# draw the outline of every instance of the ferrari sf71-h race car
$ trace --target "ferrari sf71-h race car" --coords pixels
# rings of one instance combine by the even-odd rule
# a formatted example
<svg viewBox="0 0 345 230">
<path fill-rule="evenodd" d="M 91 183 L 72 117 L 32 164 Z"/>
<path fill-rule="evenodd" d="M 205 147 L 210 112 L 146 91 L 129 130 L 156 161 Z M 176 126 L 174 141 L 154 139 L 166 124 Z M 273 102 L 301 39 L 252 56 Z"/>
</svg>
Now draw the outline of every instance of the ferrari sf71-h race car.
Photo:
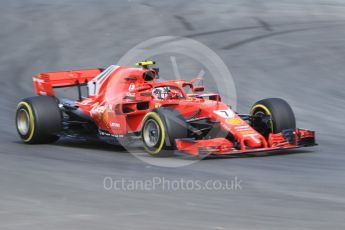
<svg viewBox="0 0 345 230">
<path fill-rule="evenodd" d="M 153 156 L 166 156 L 172 154 L 175 150 L 196 156 L 234 154 L 295 148 L 315 145 L 315 136 L 314 131 L 296 128 L 294 113 L 286 101 L 278 98 L 269 98 L 258 101 L 252 107 L 249 114 L 238 114 L 222 101 L 220 95 L 213 93 L 203 93 L 204 87 L 199 77 L 191 81 L 177 80 L 159 81 L 159 69 L 149 67 L 155 63 L 151 61 L 138 62 L 136 67 L 131 67 L 112 65 L 105 69 L 87 69 L 71 71 L 51 72 L 42 73 L 33 77 L 33 83 L 37 96 L 24 99 L 17 105 L 16 120 L 16 125 L 19 135 L 24 142 L 32 144 L 41 143 L 48 143 L 56 141 L 62 136 L 70 136 L 76 135 L 93 136 L 110 143 L 119 144 L 128 143 L 128 139 L 142 140 L 145 150 Z M 75 87 L 78 94 L 78 99 L 74 100 L 57 97 L 54 88 Z M 88 91 L 83 95 L 84 90 Z"/>
</svg>

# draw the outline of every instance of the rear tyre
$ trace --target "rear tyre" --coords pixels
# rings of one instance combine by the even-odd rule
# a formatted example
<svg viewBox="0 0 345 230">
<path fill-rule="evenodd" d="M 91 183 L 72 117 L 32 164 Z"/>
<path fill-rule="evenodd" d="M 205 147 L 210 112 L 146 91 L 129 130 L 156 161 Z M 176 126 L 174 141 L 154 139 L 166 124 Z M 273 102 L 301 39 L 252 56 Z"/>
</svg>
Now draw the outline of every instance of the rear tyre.
<svg viewBox="0 0 345 230">
<path fill-rule="evenodd" d="M 162 107 L 162 108 L 155 109 L 147 114 L 144 121 L 141 134 L 145 149 L 150 155 L 157 157 L 165 157 L 172 156 L 176 148 L 175 139 L 180 138 L 186 138 L 188 130 L 187 129 L 187 125 L 184 118 L 180 113 L 180 112 L 172 108 L 166 108 Z"/>
<path fill-rule="evenodd" d="M 17 107 L 16 116 L 16 127 L 19 135 L 24 142 L 29 144 L 48 143 L 54 142 L 58 140 L 60 136 L 56 135 L 61 131 L 62 121 L 62 115 L 61 111 L 58 107 L 58 104 L 55 98 L 46 96 L 37 96 L 35 97 L 27 98 L 18 103 Z"/>
<path fill-rule="evenodd" d="M 255 116 L 252 126 L 258 131 L 267 138 L 269 133 L 278 133 L 288 129 L 295 129 L 296 127 L 295 117 L 293 111 L 290 106 L 285 100 L 278 98 L 269 98 L 258 101 L 254 104 L 251 109 L 250 114 Z"/>
</svg>

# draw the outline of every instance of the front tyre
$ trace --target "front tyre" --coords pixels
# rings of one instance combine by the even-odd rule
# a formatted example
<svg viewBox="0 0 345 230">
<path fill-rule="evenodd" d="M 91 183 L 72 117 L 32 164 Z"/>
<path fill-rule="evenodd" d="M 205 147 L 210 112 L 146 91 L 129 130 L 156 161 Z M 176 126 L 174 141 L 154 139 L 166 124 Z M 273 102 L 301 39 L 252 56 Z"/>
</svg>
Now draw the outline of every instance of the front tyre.
<svg viewBox="0 0 345 230">
<path fill-rule="evenodd" d="M 142 128 L 141 134 L 144 145 L 145 150 L 152 156 L 159 157 L 163 157 L 172 156 L 176 147 L 175 144 L 175 139 L 180 138 L 186 138 L 188 132 L 187 125 L 183 116 L 175 109 L 171 108 L 167 108 L 161 107 L 150 112 L 145 116 L 144 121 Z"/>
<path fill-rule="evenodd" d="M 293 111 L 290 106 L 285 100 L 278 98 L 269 98 L 258 101 L 254 104 L 251 109 L 250 113 L 254 118 L 252 125 L 255 129 L 267 138 L 270 133 L 277 133 L 290 129 L 295 129 L 296 127 L 295 117 Z"/>
<path fill-rule="evenodd" d="M 146 151 L 150 154 L 154 156 L 161 155 L 160 153 L 164 151 L 165 145 L 165 128 L 163 122 L 158 113 L 155 112 L 151 112 L 146 115 L 146 119 L 143 126 L 142 131 L 142 138 L 144 145 Z"/>
<path fill-rule="evenodd" d="M 26 143 L 30 144 L 45 143 L 49 143 L 57 141 L 60 137 L 56 135 L 61 131 L 62 119 L 62 115 L 55 98 L 46 96 L 37 96 L 35 97 L 27 98 L 18 103 L 17 107 L 16 116 L 16 125 L 17 131 L 22 140 Z"/>
</svg>

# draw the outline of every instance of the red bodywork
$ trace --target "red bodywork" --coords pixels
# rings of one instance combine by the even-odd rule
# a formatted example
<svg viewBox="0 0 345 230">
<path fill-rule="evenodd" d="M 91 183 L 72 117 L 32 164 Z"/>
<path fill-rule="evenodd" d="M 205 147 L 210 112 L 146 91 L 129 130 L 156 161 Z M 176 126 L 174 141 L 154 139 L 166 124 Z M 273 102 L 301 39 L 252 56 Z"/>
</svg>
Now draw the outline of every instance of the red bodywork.
<svg viewBox="0 0 345 230">
<path fill-rule="evenodd" d="M 38 95 L 54 96 L 54 88 L 83 85 L 88 85 L 88 96 L 75 102 L 76 106 L 97 125 L 101 133 L 117 138 L 133 133 L 140 133 L 145 115 L 156 107 L 171 107 L 177 109 L 186 118 L 193 116 L 197 110 L 199 111 L 195 119 L 206 117 L 211 120 L 217 121 L 223 129 L 231 133 L 240 145 L 236 147 L 231 141 L 224 137 L 200 140 L 186 139 L 176 139 L 176 145 L 177 149 L 196 156 L 204 152 L 212 154 L 228 154 L 263 151 L 294 148 L 303 146 L 303 140 L 314 137 L 314 131 L 296 129 L 293 133 L 293 142 L 287 141 L 283 133 L 271 134 L 267 140 L 236 113 L 224 103 L 220 101 L 220 97 L 216 94 L 195 95 L 186 93 L 184 88 L 193 88 L 193 82 L 182 80 L 160 81 L 155 78 L 147 80 L 143 78 L 146 73 L 157 76 L 156 70 L 145 68 L 135 68 L 113 65 L 103 71 L 96 69 L 43 73 L 33 77 L 35 90 Z M 155 97 L 152 92 L 156 88 L 167 86 L 177 89 L 179 96 L 174 95 L 161 99 Z"/>
</svg>

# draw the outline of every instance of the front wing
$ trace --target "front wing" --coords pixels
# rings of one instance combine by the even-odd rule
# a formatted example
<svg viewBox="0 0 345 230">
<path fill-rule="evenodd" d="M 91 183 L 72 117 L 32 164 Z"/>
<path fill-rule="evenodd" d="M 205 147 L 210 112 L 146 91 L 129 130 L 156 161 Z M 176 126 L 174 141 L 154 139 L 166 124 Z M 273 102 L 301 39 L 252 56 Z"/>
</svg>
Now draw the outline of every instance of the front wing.
<svg viewBox="0 0 345 230">
<path fill-rule="evenodd" d="M 211 139 L 199 140 L 188 138 L 180 139 L 176 139 L 176 143 L 177 149 L 181 151 L 195 156 L 216 155 L 222 155 L 237 154 L 246 153 L 261 152 L 277 150 L 290 149 L 317 145 L 315 142 L 315 132 L 310 130 L 302 129 L 296 129 L 294 130 L 287 130 L 280 133 L 275 134 L 271 133 L 267 141 L 268 147 L 253 148 L 245 147 L 240 148 L 235 144 L 229 140 L 224 137 L 219 137 Z"/>
</svg>

